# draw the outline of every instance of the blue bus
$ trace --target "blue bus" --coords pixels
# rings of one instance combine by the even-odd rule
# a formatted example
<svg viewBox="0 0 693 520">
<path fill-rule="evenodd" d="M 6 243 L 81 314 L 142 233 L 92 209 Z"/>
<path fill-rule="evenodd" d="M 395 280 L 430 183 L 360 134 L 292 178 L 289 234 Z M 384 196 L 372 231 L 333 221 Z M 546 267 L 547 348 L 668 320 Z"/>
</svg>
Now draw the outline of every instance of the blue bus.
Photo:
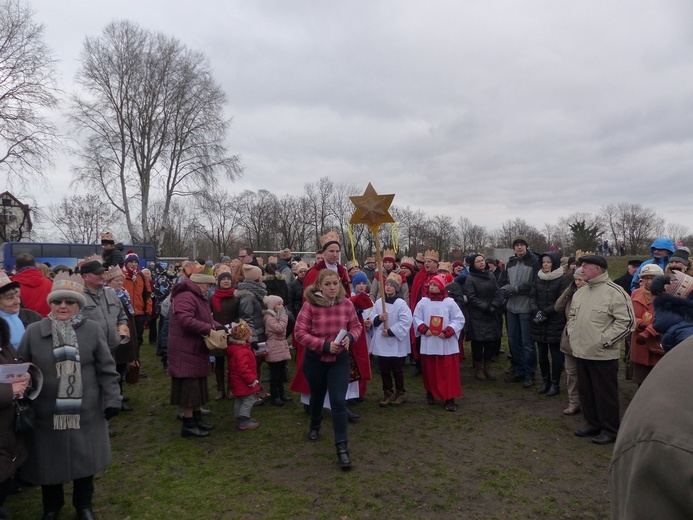
<svg viewBox="0 0 693 520">
<path fill-rule="evenodd" d="M 47 262 L 52 266 L 63 264 L 73 268 L 85 258 L 94 254 L 102 254 L 102 244 L 49 243 L 23 242 L 7 242 L 0 244 L 0 265 L 9 273 L 14 269 L 16 256 L 26 253 L 31 254 L 39 264 Z M 123 245 L 123 254 L 130 250 L 138 255 L 140 269 L 146 267 L 148 263 L 156 261 L 156 249 L 150 245 Z"/>
</svg>

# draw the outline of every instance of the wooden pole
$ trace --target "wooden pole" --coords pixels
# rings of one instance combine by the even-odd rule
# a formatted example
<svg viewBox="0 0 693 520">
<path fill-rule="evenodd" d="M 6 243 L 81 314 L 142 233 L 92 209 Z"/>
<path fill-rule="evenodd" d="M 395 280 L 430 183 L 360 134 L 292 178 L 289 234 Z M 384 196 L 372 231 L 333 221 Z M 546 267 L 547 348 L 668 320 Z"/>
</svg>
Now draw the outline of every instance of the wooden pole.
<svg viewBox="0 0 693 520">
<path fill-rule="evenodd" d="M 376 258 L 376 264 L 378 276 L 382 307 L 382 312 L 385 313 L 386 309 L 384 283 L 382 268 L 382 264 L 381 251 L 380 247 L 378 233 L 376 228 L 373 234 L 375 238 Z M 386 321 L 383 325 L 386 332 L 388 329 L 387 322 Z"/>
</svg>

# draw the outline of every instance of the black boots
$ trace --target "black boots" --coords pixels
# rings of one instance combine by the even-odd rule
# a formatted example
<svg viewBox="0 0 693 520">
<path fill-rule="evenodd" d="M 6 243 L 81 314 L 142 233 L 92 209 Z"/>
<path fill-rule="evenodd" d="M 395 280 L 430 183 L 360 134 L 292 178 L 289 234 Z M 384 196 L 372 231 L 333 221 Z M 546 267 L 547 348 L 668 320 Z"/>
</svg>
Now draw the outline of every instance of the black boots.
<svg viewBox="0 0 693 520">
<path fill-rule="evenodd" d="M 550 387 L 546 393 L 546 396 L 549 397 L 555 396 L 559 394 L 560 392 L 559 383 L 560 382 L 556 381 L 551 383 Z"/>
<path fill-rule="evenodd" d="M 316 442 L 319 438 L 320 425 L 311 425 L 309 430 L 308 439 L 308 440 L 312 442 Z"/>
<path fill-rule="evenodd" d="M 540 394 L 544 394 L 548 392 L 551 386 L 551 383 L 549 378 L 545 377 L 544 376 L 542 385 L 537 388 L 537 393 Z"/>
<path fill-rule="evenodd" d="M 185 417 L 183 420 L 183 424 L 181 433 L 182 437 L 205 437 L 209 435 L 209 431 L 201 429 L 195 421 L 194 418 L 189 418 Z"/>
<path fill-rule="evenodd" d="M 206 423 L 202 420 L 202 416 L 201 411 L 193 411 L 193 420 L 197 428 L 204 431 L 211 431 L 214 427 L 214 426 Z"/>
<path fill-rule="evenodd" d="M 351 468 L 352 464 L 349 455 L 348 446 L 347 441 L 342 441 L 336 443 L 338 462 L 340 466 L 343 470 L 347 470 Z"/>
</svg>

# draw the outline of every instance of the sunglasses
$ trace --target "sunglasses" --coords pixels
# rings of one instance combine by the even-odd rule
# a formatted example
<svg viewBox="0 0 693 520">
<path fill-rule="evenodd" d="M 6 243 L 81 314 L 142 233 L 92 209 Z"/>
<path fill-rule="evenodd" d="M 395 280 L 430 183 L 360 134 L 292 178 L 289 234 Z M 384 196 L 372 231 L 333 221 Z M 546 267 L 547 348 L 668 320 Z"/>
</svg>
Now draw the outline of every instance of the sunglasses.
<svg viewBox="0 0 693 520">
<path fill-rule="evenodd" d="M 58 305 L 58 306 L 64 303 L 67 305 L 73 305 L 78 303 L 78 301 L 74 299 L 54 299 L 50 300 L 50 304 Z"/>
</svg>

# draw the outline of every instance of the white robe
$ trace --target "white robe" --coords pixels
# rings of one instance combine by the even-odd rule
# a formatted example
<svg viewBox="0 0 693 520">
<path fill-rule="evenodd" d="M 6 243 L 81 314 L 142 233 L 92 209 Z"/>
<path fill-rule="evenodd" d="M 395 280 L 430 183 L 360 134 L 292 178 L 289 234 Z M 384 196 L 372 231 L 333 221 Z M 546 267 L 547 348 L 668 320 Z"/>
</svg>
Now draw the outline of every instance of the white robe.
<svg viewBox="0 0 693 520">
<path fill-rule="evenodd" d="M 441 301 L 432 301 L 428 297 L 424 297 L 418 303 L 413 314 L 414 327 L 416 336 L 421 336 L 420 354 L 425 355 L 448 355 L 459 353 L 459 348 L 458 339 L 465 323 L 465 319 L 459 307 L 452 298 L 448 297 Z M 419 333 L 418 328 L 422 323 L 430 328 L 431 316 L 438 316 L 443 318 L 442 329 L 445 330 L 448 326 L 452 327 L 455 332 L 453 336 L 444 339 L 437 336 L 427 336 Z"/>
<path fill-rule="evenodd" d="M 394 336 L 383 336 L 384 326 L 382 322 L 374 331 L 371 341 L 371 350 L 372 354 L 380 357 L 405 357 L 411 352 L 410 329 L 413 319 L 409 307 L 402 298 L 398 298 L 392 303 L 386 303 L 386 309 L 388 316 L 388 325 Z M 375 304 L 376 313 L 371 320 L 375 321 L 375 316 L 379 316 L 382 309 L 382 300 L 378 299 Z"/>
</svg>

